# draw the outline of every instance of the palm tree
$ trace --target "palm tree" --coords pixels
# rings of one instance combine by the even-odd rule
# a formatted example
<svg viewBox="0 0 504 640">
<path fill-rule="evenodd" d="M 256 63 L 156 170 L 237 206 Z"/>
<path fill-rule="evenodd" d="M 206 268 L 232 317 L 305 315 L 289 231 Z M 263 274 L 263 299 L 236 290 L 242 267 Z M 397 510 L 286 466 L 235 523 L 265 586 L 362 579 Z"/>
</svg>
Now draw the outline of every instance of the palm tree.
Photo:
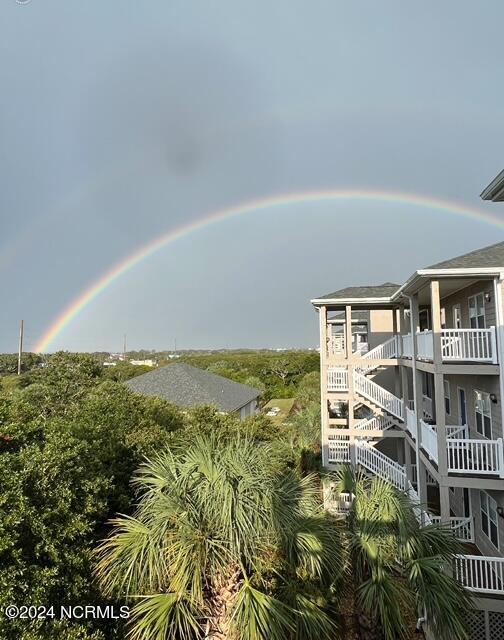
<svg viewBox="0 0 504 640">
<path fill-rule="evenodd" d="M 328 610 L 334 598 L 335 584 L 342 574 L 342 558 L 336 526 L 319 505 L 319 489 L 313 476 L 302 477 L 281 465 L 271 444 L 260 445 L 245 437 L 237 435 L 223 440 L 210 436 L 197 438 L 189 447 L 172 447 L 144 464 L 137 473 L 134 482 L 138 497 L 138 507 L 134 517 L 120 516 L 114 519 L 112 533 L 97 549 L 97 574 L 105 594 L 129 597 L 135 603 L 131 620 L 131 639 L 136 640 L 188 640 L 194 638 L 252 640 L 327 640 L 334 638 L 335 624 Z"/>
<path fill-rule="evenodd" d="M 343 528 L 353 580 L 356 606 L 362 638 L 366 640 L 399 640 L 410 637 L 412 620 L 424 616 L 436 640 L 468 639 L 465 617 L 471 608 L 471 598 L 449 573 L 454 555 L 461 552 L 461 545 L 447 528 L 433 525 L 419 527 L 415 512 L 415 506 L 406 495 L 397 491 L 392 485 L 378 477 L 369 478 L 358 472 L 354 475 L 347 466 L 337 472 L 336 493 L 349 492 L 354 496 L 352 506 Z"/>
</svg>

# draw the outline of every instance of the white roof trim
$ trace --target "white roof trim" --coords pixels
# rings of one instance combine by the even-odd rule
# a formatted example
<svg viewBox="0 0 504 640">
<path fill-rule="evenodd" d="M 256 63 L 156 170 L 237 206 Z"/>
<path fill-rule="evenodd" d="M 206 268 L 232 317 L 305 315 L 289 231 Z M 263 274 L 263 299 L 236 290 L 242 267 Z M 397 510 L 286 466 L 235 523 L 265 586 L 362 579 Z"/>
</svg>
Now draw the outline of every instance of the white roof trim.
<svg viewBox="0 0 504 640">
<path fill-rule="evenodd" d="M 391 302 L 392 298 L 390 297 L 383 297 L 379 298 L 334 298 L 312 299 L 310 302 L 315 305 L 319 305 L 319 306 L 331 304 L 348 304 L 371 303 L 387 303 Z"/>
</svg>

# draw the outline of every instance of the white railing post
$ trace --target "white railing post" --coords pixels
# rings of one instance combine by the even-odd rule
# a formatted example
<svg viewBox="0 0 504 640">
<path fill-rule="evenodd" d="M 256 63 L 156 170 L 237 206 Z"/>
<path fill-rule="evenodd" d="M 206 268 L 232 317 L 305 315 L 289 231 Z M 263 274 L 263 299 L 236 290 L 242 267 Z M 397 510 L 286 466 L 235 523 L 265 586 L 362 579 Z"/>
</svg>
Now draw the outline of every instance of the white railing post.
<svg viewBox="0 0 504 640">
<path fill-rule="evenodd" d="M 496 364 L 498 361 L 497 353 L 496 334 L 495 327 L 493 326 L 491 327 L 490 328 L 490 335 L 491 353 L 492 363 Z"/>
<path fill-rule="evenodd" d="M 497 459 L 499 467 L 499 476 L 500 478 L 504 478 L 504 452 L 503 439 L 498 437 L 497 442 Z"/>
</svg>

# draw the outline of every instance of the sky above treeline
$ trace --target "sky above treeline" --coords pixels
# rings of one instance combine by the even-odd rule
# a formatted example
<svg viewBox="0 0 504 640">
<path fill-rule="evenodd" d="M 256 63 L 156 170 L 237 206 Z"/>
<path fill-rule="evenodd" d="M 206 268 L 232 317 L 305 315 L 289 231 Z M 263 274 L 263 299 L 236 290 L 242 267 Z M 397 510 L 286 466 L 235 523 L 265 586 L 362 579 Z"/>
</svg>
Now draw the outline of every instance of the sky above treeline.
<svg viewBox="0 0 504 640">
<path fill-rule="evenodd" d="M 504 204 L 482 203 L 478 194 L 503 167 L 504 94 L 502 78 L 504 5 L 501 1 L 428 0 L 421 3 L 331 0 L 262 2 L 131 1 L 5 0 L 0 4 L 0 351 L 15 352 L 20 318 L 26 322 L 26 350 L 33 350 L 58 316 L 108 270 L 156 238 L 223 208 L 278 194 L 345 189 L 398 191 L 451 200 L 504 219 Z M 317 320 L 309 299 L 348 285 L 403 282 L 415 269 L 503 239 L 503 227 L 424 206 L 381 200 L 338 199 L 269 207 L 203 227 L 169 244 L 116 279 L 76 315 L 54 339 L 48 350 L 120 350 L 126 333 L 129 348 L 171 349 L 176 339 L 179 348 L 298 347 L 317 345 Z"/>
</svg>

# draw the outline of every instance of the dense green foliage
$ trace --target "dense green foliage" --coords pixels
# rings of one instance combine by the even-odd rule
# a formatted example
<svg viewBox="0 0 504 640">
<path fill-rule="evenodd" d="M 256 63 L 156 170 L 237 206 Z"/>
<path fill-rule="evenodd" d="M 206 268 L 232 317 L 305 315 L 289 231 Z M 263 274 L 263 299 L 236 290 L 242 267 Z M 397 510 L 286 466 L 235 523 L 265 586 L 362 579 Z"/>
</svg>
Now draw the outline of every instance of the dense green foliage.
<svg viewBox="0 0 504 640">
<path fill-rule="evenodd" d="M 18 366 L 18 354 L 0 354 L 0 376 L 17 374 Z M 21 361 L 21 371 L 24 372 L 29 371 L 40 365 L 43 361 L 43 357 L 41 355 L 32 353 L 23 353 Z"/>
<path fill-rule="evenodd" d="M 182 427 L 182 417 L 177 409 L 162 401 L 133 394 L 120 384 L 103 380 L 101 368 L 91 356 L 71 354 L 56 354 L 46 366 L 29 373 L 29 384 L 0 395 L 0 590 L 0 608 L 12 604 L 95 604 L 102 600 L 92 580 L 90 556 L 95 543 L 105 533 L 104 522 L 118 510 L 129 511 L 131 500 L 130 478 L 143 457 L 169 441 L 173 432 Z M 24 621 L 10 622 L 1 617 L 0 622 L 0 638 L 7 640 L 57 637 L 57 626 L 50 620 L 46 626 Z M 61 625 L 61 639 L 89 633 L 85 625 Z"/>
</svg>

